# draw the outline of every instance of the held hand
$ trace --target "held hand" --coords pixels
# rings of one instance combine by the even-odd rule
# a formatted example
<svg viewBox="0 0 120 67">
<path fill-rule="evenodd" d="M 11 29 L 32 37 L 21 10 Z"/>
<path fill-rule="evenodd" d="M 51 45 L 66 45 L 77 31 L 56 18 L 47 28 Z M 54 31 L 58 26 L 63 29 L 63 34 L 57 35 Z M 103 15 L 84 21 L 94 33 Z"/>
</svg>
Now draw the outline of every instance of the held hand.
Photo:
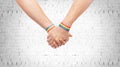
<svg viewBox="0 0 120 67">
<path fill-rule="evenodd" d="M 47 40 L 50 46 L 54 48 L 56 48 L 60 46 L 65 44 L 69 39 L 69 37 L 73 37 L 72 36 L 69 32 L 65 30 L 60 27 L 56 27 L 54 28 L 48 32 L 48 35 Z"/>
</svg>

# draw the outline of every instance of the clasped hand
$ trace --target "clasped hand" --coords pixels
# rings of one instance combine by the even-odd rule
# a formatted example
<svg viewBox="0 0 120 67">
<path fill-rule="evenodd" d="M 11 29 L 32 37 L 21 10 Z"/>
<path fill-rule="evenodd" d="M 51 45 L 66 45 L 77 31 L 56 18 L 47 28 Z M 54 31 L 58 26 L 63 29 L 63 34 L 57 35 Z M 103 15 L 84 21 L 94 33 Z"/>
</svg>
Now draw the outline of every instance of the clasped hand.
<svg viewBox="0 0 120 67">
<path fill-rule="evenodd" d="M 61 46 L 65 44 L 65 43 L 70 39 L 68 38 L 73 36 L 67 31 L 63 29 L 58 26 L 55 26 L 53 29 L 48 32 L 47 41 L 50 46 L 54 48 L 60 47 Z"/>
</svg>

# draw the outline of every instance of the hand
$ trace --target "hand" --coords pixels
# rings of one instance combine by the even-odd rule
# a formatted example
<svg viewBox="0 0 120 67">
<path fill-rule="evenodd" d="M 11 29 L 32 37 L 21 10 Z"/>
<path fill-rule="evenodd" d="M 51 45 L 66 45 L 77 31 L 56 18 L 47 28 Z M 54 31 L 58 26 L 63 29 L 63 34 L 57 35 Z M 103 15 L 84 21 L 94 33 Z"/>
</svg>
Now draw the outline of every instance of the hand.
<svg viewBox="0 0 120 67">
<path fill-rule="evenodd" d="M 66 31 L 63 29 L 59 27 L 56 27 L 54 28 L 50 31 L 49 30 L 47 40 L 50 46 L 54 48 L 56 48 L 60 46 L 65 44 L 69 39 L 69 37 L 73 36 L 67 31 Z"/>
</svg>

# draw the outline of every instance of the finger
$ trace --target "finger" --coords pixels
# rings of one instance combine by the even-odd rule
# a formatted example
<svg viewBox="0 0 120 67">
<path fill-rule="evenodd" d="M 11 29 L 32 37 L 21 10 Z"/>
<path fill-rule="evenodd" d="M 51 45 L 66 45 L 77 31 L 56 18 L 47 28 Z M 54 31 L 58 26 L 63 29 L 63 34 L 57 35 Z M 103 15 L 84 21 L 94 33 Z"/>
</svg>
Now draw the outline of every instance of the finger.
<svg viewBox="0 0 120 67">
<path fill-rule="evenodd" d="M 54 38 L 50 37 L 48 40 L 48 44 L 53 47 L 54 47 L 55 43 L 53 42 L 55 41 Z"/>
<path fill-rule="evenodd" d="M 72 36 L 69 32 L 68 36 L 69 34 L 69 37 L 73 37 Z"/>
<path fill-rule="evenodd" d="M 58 46 L 55 39 L 51 39 L 53 40 L 48 43 L 52 46 L 51 47 L 55 48 L 58 47 Z"/>
<path fill-rule="evenodd" d="M 67 41 L 69 40 L 69 37 L 67 37 L 62 40 Z"/>
<path fill-rule="evenodd" d="M 55 41 L 54 41 L 52 45 L 50 45 L 54 48 L 57 48 L 58 46 Z"/>
<path fill-rule="evenodd" d="M 53 44 L 54 40 L 52 39 L 48 41 L 48 44 L 51 45 Z"/>
<path fill-rule="evenodd" d="M 60 40 L 61 45 L 64 45 L 64 41 L 65 43 L 64 39 L 60 39 L 59 42 Z"/>
<path fill-rule="evenodd" d="M 53 39 L 50 37 L 48 39 L 47 37 L 47 42 L 49 42 Z"/>
<path fill-rule="evenodd" d="M 66 43 L 69 39 L 70 38 L 64 40 Z"/>
<path fill-rule="evenodd" d="M 65 39 L 64 40 L 64 44 L 68 42 L 69 41 L 69 37 Z"/>
<path fill-rule="evenodd" d="M 63 39 L 64 40 L 60 40 L 60 41 L 62 44 L 63 45 L 67 42 Z"/>
<path fill-rule="evenodd" d="M 58 47 L 56 40 L 52 37 L 50 36 L 48 40 L 47 40 L 50 46 L 54 48 Z"/>
<path fill-rule="evenodd" d="M 52 43 L 53 39 L 50 35 L 48 39 L 47 37 L 47 41 L 49 44 Z"/>
<path fill-rule="evenodd" d="M 56 47 L 54 43 L 54 42 L 50 43 L 49 43 L 51 47 L 55 48 Z"/>
<path fill-rule="evenodd" d="M 66 41 L 63 41 L 63 45 L 65 45 Z"/>
<path fill-rule="evenodd" d="M 52 37 L 49 35 L 48 34 L 47 39 L 50 39 Z"/>
<path fill-rule="evenodd" d="M 52 40 L 52 36 L 48 35 L 47 38 L 47 40 L 48 42 Z"/>
<path fill-rule="evenodd" d="M 56 42 L 58 46 L 61 46 L 62 44 L 60 40 L 56 39 Z"/>
<path fill-rule="evenodd" d="M 64 44 L 63 40 L 64 42 L 64 40 L 61 39 L 59 40 L 61 44 L 60 46 Z"/>
</svg>

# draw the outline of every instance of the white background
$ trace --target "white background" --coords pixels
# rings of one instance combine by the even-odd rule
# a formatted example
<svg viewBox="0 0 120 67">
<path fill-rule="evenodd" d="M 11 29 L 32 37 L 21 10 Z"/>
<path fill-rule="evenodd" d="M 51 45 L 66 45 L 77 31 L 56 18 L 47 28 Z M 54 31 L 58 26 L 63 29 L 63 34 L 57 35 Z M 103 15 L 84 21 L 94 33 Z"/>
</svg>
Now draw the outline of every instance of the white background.
<svg viewBox="0 0 120 67">
<path fill-rule="evenodd" d="M 88 9 L 76 20 L 71 29 L 70 32 L 73 36 L 69 41 L 68 43 L 61 47 L 56 49 L 51 48 L 47 43 L 46 40 L 47 34 L 45 30 L 43 29 L 36 23 L 27 16 L 20 7 L 16 4 L 15 0 L 0 0 L 0 67 L 120 67 L 120 16 L 120 0 L 94 0 L 94 1 Z M 55 25 L 57 25 L 62 21 L 69 9 L 73 1 L 74 0 L 37 0 L 48 17 L 52 20 Z"/>
</svg>

